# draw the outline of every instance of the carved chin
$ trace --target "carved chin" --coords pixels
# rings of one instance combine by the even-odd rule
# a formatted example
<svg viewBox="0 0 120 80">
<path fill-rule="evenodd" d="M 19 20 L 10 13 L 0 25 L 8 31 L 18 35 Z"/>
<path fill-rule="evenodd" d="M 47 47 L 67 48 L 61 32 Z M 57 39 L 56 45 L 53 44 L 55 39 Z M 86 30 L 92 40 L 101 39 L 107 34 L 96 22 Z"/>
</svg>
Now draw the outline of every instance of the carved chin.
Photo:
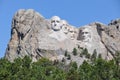
<svg viewBox="0 0 120 80">
<path fill-rule="evenodd" d="M 64 31 L 65 34 L 69 33 L 67 32 L 69 31 Z"/>
<path fill-rule="evenodd" d="M 83 39 L 83 42 L 89 42 L 91 40 L 89 39 Z"/>
<path fill-rule="evenodd" d="M 59 31 L 61 29 L 58 27 L 53 27 L 54 32 L 55 31 Z"/>
</svg>

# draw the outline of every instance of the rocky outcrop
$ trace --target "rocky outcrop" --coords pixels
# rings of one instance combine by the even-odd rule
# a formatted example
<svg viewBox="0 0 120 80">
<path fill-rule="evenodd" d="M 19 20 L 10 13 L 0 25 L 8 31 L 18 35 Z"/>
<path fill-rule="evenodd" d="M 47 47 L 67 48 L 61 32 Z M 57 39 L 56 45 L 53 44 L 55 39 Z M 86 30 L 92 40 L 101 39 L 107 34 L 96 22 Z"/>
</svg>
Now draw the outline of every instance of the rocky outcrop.
<svg viewBox="0 0 120 80">
<path fill-rule="evenodd" d="M 13 18 L 12 23 L 11 38 L 6 51 L 5 57 L 11 61 L 18 57 L 22 57 L 26 55 L 28 55 L 34 59 L 32 60 L 36 60 L 35 61 L 41 57 L 49 57 L 57 54 L 55 53 L 60 53 L 60 51 L 58 52 L 58 51 L 60 48 L 62 53 L 62 49 L 70 51 L 71 50 L 72 50 L 75 45 L 75 43 L 70 39 L 66 37 L 66 33 L 65 35 L 62 30 L 56 31 L 55 31 L 51 28 L 51 24 L 50 20 L 47 20 L 42 16 L 38 13 L 33 10 L 29 9 L 30 10 L 19 10 L 15 15 Z M 47 54 L 49 51 L 54 54 L 50 55 L 52 54 Z"/>
<path fill-rule="evenodd" d="M 37 61 L 39 58 L 44 57 L 48 58 L 51 60 L 55 60 L 57 59 L 62 60 L 62 58 L 65 58 L 64 54 L 67 49 L 68 52 L 71 56 L 71 60 L 74 61 L 75 61 L 80 64 L 84 59 L 80 58 L 79 55 L 77 56 L 76 57 L 71 55 L 73 48 L 77 48 L 79 52 L 81 50 L 78 48 L 87 48 L 90 54 L 92 55 L 95 49 L 97 51 L 98 55 L 101 54 L 103 59 L 112 59 L 116 51 L 120 50 L 120 43 L 119 45 L 120 37 L 119 38 L 120 30 L 119 28 L 120 26 L 120 21 L 119 19 L 111 22 L 109 25 L 105 25 L 101 23 L 97 22 L 86 25 L 78 28 L 71 25 L 65 20 L 61 20 L 58 16 L 54 16 L 50 19 L 46 19 L 37 12 L 31 9 L 26 10 L 22 9 L 18 11 L 17 11 L 14 16 L 12 21 L 11 38 L 8 44 L 8 46 L 6 50 L 5 57 L 6 58 L 11 61 L 18 57 L 22 57 L 21 58 L 27 55 L 31 57 L 33 61 Z"/>
<path fill-rule="evenodd" d="M 102 39 L 109 53 L 114 57 L 114 55 L 116 51 L 120 51 L 120 42 L 119 44 L 120 38 L 120 19 L 118 19 L 111 21 L 111 22 L 108 26 L 107 28 L 106 26 L 105 32 L 103 33 L 104 37 L 103 35 Z"/>
</svg>

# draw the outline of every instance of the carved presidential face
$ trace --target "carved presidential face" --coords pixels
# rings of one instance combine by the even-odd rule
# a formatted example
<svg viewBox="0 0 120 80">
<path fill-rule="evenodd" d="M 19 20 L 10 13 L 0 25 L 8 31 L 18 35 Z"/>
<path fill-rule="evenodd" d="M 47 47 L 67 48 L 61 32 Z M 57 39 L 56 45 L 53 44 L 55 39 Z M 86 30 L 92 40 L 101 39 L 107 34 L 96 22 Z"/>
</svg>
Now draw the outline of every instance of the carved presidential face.
<svg viewBox="0 0 120 80">
<path fill-rule="evenodd" d="M 53 16 L 51 19 L 51 26 L 54 31 L 59 31 L 61 29 L 60 24 L 60 18 L 57 16 Z"/>
<path fill-rule="evenodd" d="M 66 35 L 68 32 L 68 23 L 64 20 L 62 20 L 61 23 L 62 30 Z"/>
<path fill-rule="evenodd" d="M 70 37 L 72 40 L 75 39 L 75 32 L 73 27 L 69 27 L 69 31 Z"/>
<path fill-rule="evenodd" d="M 89 29 L 85 28 L 84 28 L 81 33 L 82 41 L 85 42 L 89 42 L 91 39 L 91 33 Z"/>
</svg>

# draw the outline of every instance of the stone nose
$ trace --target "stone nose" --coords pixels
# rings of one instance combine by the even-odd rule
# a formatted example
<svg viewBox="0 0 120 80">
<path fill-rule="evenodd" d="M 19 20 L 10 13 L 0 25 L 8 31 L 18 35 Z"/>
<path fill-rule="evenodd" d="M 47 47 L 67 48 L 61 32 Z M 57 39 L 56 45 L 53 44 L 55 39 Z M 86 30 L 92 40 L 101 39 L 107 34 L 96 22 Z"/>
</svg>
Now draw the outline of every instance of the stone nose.
<svg viewBox="0 0 120 80">
<path fill-rule="evenodd" d="M 57 26 L 57 24 L 54 24 L 54 26 Z"/>
</svg>

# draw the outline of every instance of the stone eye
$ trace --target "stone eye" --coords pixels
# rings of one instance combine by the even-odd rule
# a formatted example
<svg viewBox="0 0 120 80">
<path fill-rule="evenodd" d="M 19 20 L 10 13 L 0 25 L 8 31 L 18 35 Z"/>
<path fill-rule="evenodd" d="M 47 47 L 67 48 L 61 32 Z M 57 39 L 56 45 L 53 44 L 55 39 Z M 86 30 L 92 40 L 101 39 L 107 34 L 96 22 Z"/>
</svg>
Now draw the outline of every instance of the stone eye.
<svg viewBox="0 0 120 80">
<path fill-rule="evenodd" d="M 54 21 L 54 20 L 50 22 L 52 23 L 56 22 Z"/>
<path fill-rule="evenodd" d="M 67 27 L 64 28 L 67 29 Z"/>
<path fill-rule="evenodd" d="M 56 22 L 58 23 L 61 22 L 57 20 Z"/>
<path fill-rule="evenodd" d="M 85 34 L 88 34 L 88 32 L 85 32 Z"/>
</svg>

